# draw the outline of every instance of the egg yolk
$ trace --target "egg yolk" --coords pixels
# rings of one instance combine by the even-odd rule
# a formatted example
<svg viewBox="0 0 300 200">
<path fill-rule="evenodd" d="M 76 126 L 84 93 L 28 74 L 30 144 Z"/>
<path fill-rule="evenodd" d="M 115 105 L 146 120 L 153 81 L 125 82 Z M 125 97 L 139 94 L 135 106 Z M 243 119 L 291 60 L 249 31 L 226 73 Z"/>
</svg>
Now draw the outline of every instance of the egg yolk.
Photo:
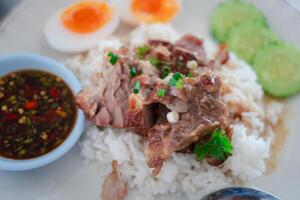
<svg viewBox="0 0 300 200">
<path fill-rule="evenodd" d="M 154 23 L 158 22 L 165 23 L 173 19 L 180 9 L 180 5 L 177 0 L 132 0 L 131 5 L 131 10 L 134 16 L 140 21 L 146 23 Z"/>
<path fill-rule="evenodd" d="M 110 7 L 107 3 L 103 2 L 99 3 L 100 2 L 80 2 L 78 3 L 73 5 L 64 10 L 64 11 L 61 15 L 61 20 L 64 26 L 69 30 L 76 33 L 88 33 L 93 32 L 101 28 L 110 20 L 112 13 L 112 11 Z"/>
</svg>

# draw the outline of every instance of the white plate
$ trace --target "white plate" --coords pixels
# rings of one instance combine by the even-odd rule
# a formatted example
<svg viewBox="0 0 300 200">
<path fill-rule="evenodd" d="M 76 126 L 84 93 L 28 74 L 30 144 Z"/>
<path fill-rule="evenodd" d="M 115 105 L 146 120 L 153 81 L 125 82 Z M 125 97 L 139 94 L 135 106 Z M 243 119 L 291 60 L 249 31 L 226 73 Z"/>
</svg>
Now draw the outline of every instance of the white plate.
<svg viewBox="0 0 300 200">
<path fill-rule="evenodd" d="M 13 200 L 95 200 L 100 198 L 101 182 L 101 174 L 106 173 L 105 169 L 101 169 L 95 163 L 84 167 L 78 146 L 76 146 L 61 159 L 43 168 L 25 172 L 10 172 L 0 171 L 0 199 Z M 44 40 L 42 32 L 44 24 L 51 14 L 75 0 L 23 0 L 23 2 L 17 7 L 0 27 L 0 53 L 21 52 L 30 52 L 45 55 L 59 60 L 64 58 L 69 55 L 61 54 L 50 49 Z M 299 187 L 300 183 L 300 135 L 299 131 L 300 113 L 300 95 L 289 99 L 289 114 L 288 125 L 290 132 L 279 159 L 277 170 L 273 173 L 260 178 L 255 181 L 259 187 L 277 195 L 283 199 L 290 200 L 299 199 L 300 193 Z M 274 31 L 286 40 L 300 47 L 300 14 L 283 0 L 251 0 L 264 11 Z M 182 33 L 191 32 L 196 33 L 205 37 L 209 36 L 209 28 L 208 24 L 210 15 L 212 10 L 219 1 L 203 0 L 183 0 L 183 11 L 173 24 Z M 130 29 L 123 25 L 117 32 L 119 35 L 126 32 Z M 135 199 L 133 193 L 126 199 Z"/>
</svg>

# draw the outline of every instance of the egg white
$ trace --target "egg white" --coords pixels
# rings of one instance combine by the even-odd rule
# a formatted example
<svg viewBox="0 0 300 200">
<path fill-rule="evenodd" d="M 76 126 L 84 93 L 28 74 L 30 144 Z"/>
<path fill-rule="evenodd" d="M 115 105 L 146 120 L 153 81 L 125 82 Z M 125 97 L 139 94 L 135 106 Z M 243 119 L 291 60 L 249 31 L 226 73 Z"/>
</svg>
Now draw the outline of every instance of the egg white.
<svg viewBox="0 0 300 200">
<path fill-rule="evenodd" d="M 116 8 L 112 7 L 112 16 L 110 20 L 103 26 L 99 30 L 89 33 L 76 33 L 71 31 L 65 27 L 60 19 L 61 13 L 64 11 L 60 11 L 53 15 L 48 21 L 45 26 L 44 33 L 49 46 L 56 50 L 67 53 L 77 53 L 85 51 L 97 45 L 97 44 L 101 39 L 105 38 L 110 35 L 115 31 L 119 24 L 119 15 Z"/>
<path fill-rule="evenodd" d="M 119 15 L 120 13 L 121 20 L 130 25 L 138 25 L 139 23 L 139 22 L 134 16 L 131 11 L 131 1 L 133 0 L 112 0 L 112 2 L 116 4 L 118 9 Z"/>
</svg>

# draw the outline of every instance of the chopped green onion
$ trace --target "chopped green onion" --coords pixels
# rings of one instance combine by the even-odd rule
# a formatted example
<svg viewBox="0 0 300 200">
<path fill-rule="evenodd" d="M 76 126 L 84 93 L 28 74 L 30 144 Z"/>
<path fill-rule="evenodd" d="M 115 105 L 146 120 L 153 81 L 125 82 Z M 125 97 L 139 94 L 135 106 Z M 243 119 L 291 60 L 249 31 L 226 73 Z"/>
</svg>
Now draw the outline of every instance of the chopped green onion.
<svg viewBox="0 0 300 200">
<path fill-rule="evenodd" d="M 167 66 L 164 66 L 162 70 L 162 77 L 163 79 L 168 76 L 171 71 L 171 68 Z"/>
<path fill-rule="evenodd" d="M 161 62 L 155 57 L 151 57 L 150 56 L 149 61 L 151 64 L 152 65 L 155 67 L 157 67 L 157 65 Z"/>
<path fill-rule="evenodd" d="M 193 77 L 193 73 L 191 72 L 190 72 L 185 76 L 189 77 Z"/>
<path fill-rule="evenodd" d="M 162 97 L 164 97 L 166 93 L 166 89 L 159 89 L 157 93 L 157 96 Z"/>
<path fill-rule="evenodd" d="M 172 77 L 169 81 L 169 86 L 176 86 L 177 89 L 182 88 L 184 84 L 183 80 L 182 80 L 183 78 L 182 74 L 178 72 L 174 73 Z M 178 86 L 175 85 L 179 84 L 178 85 Z M 180 79 L 181 81 L 179 81 Z"/>
<path fill-rule="evenodd" d="M 136 67 L 131 67 L 130 69 L 130 73 L 131 77 L 135 77 L 137 75 L 137 71 Z"/>
<path fill-rule="evenodd" d="M 137 55 L 139 59 L 142 59 L 145 55 L 150 49 L 150 47 L 146 45 L 142 46 L 137 48 Z"/>
<path fill-rule="evenodd" d="M 119 56 L 111 52 L 110 51 L 107 55 L 109 58 L 109 62 L 113 65 L 115 65 L 117 62 L 119 58 Z"/>
<path fill-rule="evenodd" d="M 184 85 L 184 81 L 182 79 L 178 79 L 180 80 L 177 80 L 175 85 L 177 89 L 182 89 Z"/>
<path fill-rule="evenodd" d="M 180 74 L 182 73 L 177 72 L 173 74 L 173 79 L 177 80 L 176 81 L 183 78 L 184 77 Z"/>
<path fill-rule="evenodd" d="M 139 92 L 140 86 L 140 82 L 139 81 L 135 81 L 133 87 L 133 92 L 134 94 L 138 94 Z"/>
</svg>

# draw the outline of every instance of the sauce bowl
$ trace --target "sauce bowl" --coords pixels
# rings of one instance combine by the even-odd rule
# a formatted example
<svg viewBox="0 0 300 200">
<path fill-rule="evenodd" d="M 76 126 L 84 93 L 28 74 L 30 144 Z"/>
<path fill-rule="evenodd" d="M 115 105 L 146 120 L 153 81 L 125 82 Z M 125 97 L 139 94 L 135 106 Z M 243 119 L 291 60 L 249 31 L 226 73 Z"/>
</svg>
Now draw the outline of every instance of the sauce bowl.
<svg viewBox="0 0 300 200">
<path fill-rule="evenodd" d="M 75 95 L 81 88 L 80 84 L 78 80 L 73 73 L 62 64 L 48 58 L 41 56 L 30 54 L 17 53 L 19 54 L 9 54 L 0 56 L 0 77 L 12 72 L 20 70 L 39 70 L 51 73 L 61 78 L 67 84 Z M 77 117 L 73 128 L 65 140 L 61 144 L 51 151 L 43 155 L 34 158 L 28 159 L 17 160 L 6 158 L 0 156 L 0 169 L 4 170 L 15 171 L 19 171 L 32 169 L 40 167 L 50 163 L 63 156 L 66 152 L 70 150 L 74 144 L 78 141 L 83 131 L 85 122 L 83 113 L 77 109 Z M 1 129 L 0 132 L 1 135 Z"/>
</svg>

